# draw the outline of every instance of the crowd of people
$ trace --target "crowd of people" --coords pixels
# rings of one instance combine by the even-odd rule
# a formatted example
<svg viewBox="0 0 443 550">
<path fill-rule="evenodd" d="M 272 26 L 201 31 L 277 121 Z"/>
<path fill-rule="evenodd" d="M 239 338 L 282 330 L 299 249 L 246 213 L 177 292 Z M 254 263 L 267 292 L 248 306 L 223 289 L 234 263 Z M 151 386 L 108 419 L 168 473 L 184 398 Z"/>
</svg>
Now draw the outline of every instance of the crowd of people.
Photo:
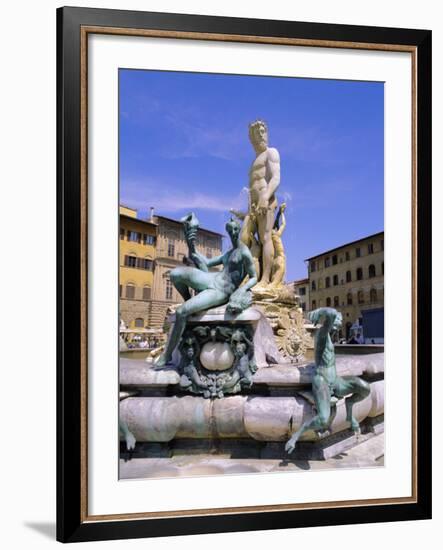
<svg viewBox="0 0 443 550">
<path fill-rule="evenodd" d="M 128 349 L 153 349 L 157 348 L 160 344 L 158 338 L 148 338 L 143 335 L 135 334 L 128 333 L 127 335 L 123 336 L 123 340 L 126 345 Z"/>
</svg>

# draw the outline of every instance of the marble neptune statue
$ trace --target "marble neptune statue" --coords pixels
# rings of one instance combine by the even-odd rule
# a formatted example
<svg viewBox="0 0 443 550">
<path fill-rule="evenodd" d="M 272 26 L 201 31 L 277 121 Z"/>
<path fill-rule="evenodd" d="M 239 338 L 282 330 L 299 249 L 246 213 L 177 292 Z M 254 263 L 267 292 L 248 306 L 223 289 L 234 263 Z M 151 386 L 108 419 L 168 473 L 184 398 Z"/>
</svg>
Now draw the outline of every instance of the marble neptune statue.
<svg viewBox="0 0 443 550">
<path fill-rule="evenodd" d="M 278 205 L 276 196 L 276 192 L 280 184 L 280 158 L 277 149 L 268 146 L 268 128 L 264 120 L 256 120 L 249 125 L 249 138 L 254 149 L 256 157 L 251 166 L 249 173 L 249 204 L 247 213 L 231 210 L 243 223 L 240 239 L 251 249 L 257 270 L 259 282 L 254 291 L 259 291 L 273 285 L 273 269 L 275 265 L 275 257 L 277 252 L 284 253 L 283 249 L 278 252 L 275 245 L 276 235 L 274 230 Z"/>
<path fill-rule="evenodd" d="M 298 440 L 303 433 L 309 430 L 324 431 L 329 428 L 335 416 L 336 408 L 331 402 L 332 397 L 346 397 L 345 402 L 347 416 L 346 418 L 354 432 L 359 433 L 359 423 L 353 415 L 353 405 L 368 396 L 370 392 L 370 386 L 366 381 L 356 376 L 338 376 L 336 372 L 335 353 L 334 346 L 330 334 L 339 329 L 342 323 L 342 315 L 336 309 L 326 307 L 317 309 L 309 313 L 309 318 L 314 325 L 322 323 L 315 337 L 315 369 L 312 381 L 312 391 L 315 403 L 316 413 L 314 417 L 305 421 L 286 443 L 285 449 L 289 454 L 293 451 Z"/>
<path fill-rule="evenodd" d="M 196 216 L 192 213 L 183 218 L 184 230 L 189 250 L 189 257 L 195 266 L 182 266 L 174 268 L 170 273 L 170 279 L 175 287 L 184 299 L 184 303 L 177 307 L 175 322 L 164 351 L 155 361 L 156 367 L 162 367 L 171 361 L 172 354 L 180 342 L 189 316 L 208 309 L 226 304 L 229 311 L 233 313 L 238 313 L 249 307 L 252 300 L 250 289 L 257 283 L 257 278 L 253 260 L 250 250 L 240 239 L 240 223 L 233 219 L 226 223 L 226 229 L 231 239 L 232 247 L 222 255 L 210 259 L 205 257 L 197 251 L 195 245 L 196 235 L 199 223 Z M 223 265 L 220 271 L 209 271 L 209 267 Z M 191 295 L 191 289 L 195 291 L 195 295 Z M 240 286 L 247 277 L 246 283 Z"/>
</svg>

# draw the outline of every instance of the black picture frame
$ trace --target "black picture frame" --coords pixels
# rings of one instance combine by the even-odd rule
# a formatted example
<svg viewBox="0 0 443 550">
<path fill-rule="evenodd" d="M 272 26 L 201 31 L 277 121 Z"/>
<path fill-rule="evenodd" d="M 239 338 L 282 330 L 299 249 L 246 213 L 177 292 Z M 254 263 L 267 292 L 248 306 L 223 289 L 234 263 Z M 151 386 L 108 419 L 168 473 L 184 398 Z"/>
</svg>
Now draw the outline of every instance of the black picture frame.
<svg viewBox="0 0 443 550">
<path fill-rule="evenodd" d="M 57 540 L 68 542 L 256 530 L 425 519 L 431 518 L 431 168 L 431 31 L 406 29 L 251 19 L 67 7 L 57 9 L 57 183 L 58 187 L 57 258 L 58 289 L 57 329 Z M 82 86 L 82 29 L 89 27 L 215 34 L 234 36 L 270 37 L 276 40 L 295 39 L 308 45 L 310 41 L 323 41 L 326 48 L 338 43 L 370 45 L 406 46 L 415 52 L 415 157 L 413 173 L 416 179 L 415 304 L 414 336 L 417 367 L 414 381 L 416 393 L 414 422 L 415 432 L 413 466 L 416 470 L 414 501 L 325 507 L 261 510 L 253 512 L 195 513 L 184 516 L 109 519 L 96 517 L 92 522 L 85 513 L 85 465 L 86 455 L 84 429 L 86 421 L 86 375 L 82 367 L 87 349 L 85 311 L 87 301 L 85 244 L 87 231 L 84 217 L 87 210 L 87 194 L 82 186 L 87 161 L 83 144 L 84 128 Z"/>
</svg>

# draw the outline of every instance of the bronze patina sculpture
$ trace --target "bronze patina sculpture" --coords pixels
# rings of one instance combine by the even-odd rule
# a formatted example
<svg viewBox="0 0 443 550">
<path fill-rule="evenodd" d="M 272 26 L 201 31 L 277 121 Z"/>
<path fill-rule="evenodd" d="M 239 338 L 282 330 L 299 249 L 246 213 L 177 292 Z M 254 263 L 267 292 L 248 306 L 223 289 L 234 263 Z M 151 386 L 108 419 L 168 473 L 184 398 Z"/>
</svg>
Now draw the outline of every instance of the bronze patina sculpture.
<svg viewBox="0 0 443 550">
<path fill-rule="evenodd" d="M 359 423 L 353 415 L 353 405 L 368 396 L 371 388 L 367 382 L 356 376 L 336 376 L 335 353 L 330 334 L 341 327 L 342 315 L 334 309 L 325 307 L 317 309 L 309 313 L 309 318 L 314 325 L 323 322 L 317 333 L 315 343 L 315 370 L 312 382 L 312 390 L 317 414 L 310 420 L 305 421 L 286 443 L 285 449 L 289 454 L 294 450 L 296 443 L 302 434 L 309 430 L 324 431 L 329 428 L 335 415 L 335 406 L 331 405 L 331 398 L 339 398 L 347 396 L 345 401 L 347 416 L 346 418 L 354 432 L 359 433 Z"/>
<path fill-rule="evenodd" d="M 240 224 L 232 219 L 226 223 L 226 229 L 231 239 L 232 247 L 222 255 L 210 259 L 205 257 L 196 250 L 195 243 L 198 221 L 196 216 L 192 213 L 182 219 L 184 226 L 185 235 L 188 245 L 190 258 L 196 267 L 186 265 L 175 268 L 170 273 L 170 279 L 185 301 L 176 310 L 175 322 L 167 343 L 165 351 L 155 361 L 156 367 L 162 367 L 171 361 L 172 355 L 182 337 L 189 316 L 217 306 L 228 304 L 227 310 L 233 313 L 238 313 L 250 306 L 252 300 L 250 290 L 257 282 L 253 259 L 250 250 L 240 239 Z M 210 272 L 208 268 L 222 264 L 222 270 Z M 247 276 L 249 277 L 246 283 L 240 286 Z M 190 289 L 196 291 L 192 297 Z"/>
<path fill-rule="evenodd" d="M 119 431 L 120 433 L 124 438 L 126 444 L 126 448 L 128 451 L 132 451 L 135 449 L 136 441 L 135 437 L 131 431 L 129 429 L 127 424 L 125 420 L 120 417 L 119 418 Z"/>
<path fill-rule="evenodd" d="M 221 326 L 212 327 L 199 325 L 187 328 L 181 340 L 179 347 L 181 354 L 181 362 L 177 369 L 181 375 L 180 386 L 182 390 L 208 398 L 221 398 L 228 394 L 237 394 L 244 388 L 251 388 L 253 381 L 252 377 L 257 369 L 254 357 L 254 347 L 250 328 L 240 323 L 237 327 Z M 201 362 L 201 353 L 208 343 L 226 343 L 232 353 L 233 362 L 224 369 L 207 370 Z"/>
</svg>

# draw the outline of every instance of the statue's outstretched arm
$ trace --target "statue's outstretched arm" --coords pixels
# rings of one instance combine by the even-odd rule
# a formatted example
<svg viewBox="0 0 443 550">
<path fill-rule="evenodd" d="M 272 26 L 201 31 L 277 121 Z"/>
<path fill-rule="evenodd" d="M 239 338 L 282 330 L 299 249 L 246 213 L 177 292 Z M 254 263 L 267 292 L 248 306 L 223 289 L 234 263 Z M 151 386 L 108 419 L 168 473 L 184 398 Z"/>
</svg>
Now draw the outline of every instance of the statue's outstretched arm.
<svg viewBox="0 0 443 550">
<path fill-rule="evenodd" d="M 190 255 L 191 260 L 192 260 L 197 268 L 201 270 L 206 272 L 208 271 L 207 258 L 206 258 L 201 254 L 197 251 L 193 251 Z"/>
<path fill-rule="evenodd" d="M 207 259 L 207 263 L 208 267 L 211 267 L 223 264 L 224 260 L 226 254 L 223 254 L 216 257 L 209 259 Z"/>
</svg>

